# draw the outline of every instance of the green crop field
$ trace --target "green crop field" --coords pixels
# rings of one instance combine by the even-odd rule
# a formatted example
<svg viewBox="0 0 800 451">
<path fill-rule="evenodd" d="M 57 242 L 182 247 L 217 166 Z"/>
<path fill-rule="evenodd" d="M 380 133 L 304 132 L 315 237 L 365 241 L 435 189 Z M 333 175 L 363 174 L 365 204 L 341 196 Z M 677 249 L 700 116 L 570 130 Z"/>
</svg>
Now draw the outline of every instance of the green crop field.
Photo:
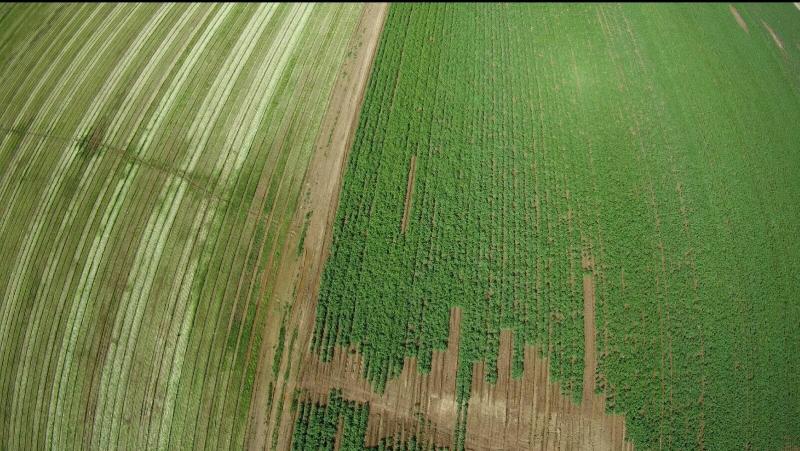
<svg viewBox="0 0 800 451">
<path fill-rule="evenodd" d="M 488 383 L 496 380 L 500 331 L 509 328 L 514 334 L 513 375 L 522 373 L 523 345 L 531 345 L 550 358 L 550 374 L 577 403 L 582 398 L 584 358 L 583 276 L 592 276 L 596 289 L 596 390 L 605 396 L 608 410 L 625 415 L 628 440 L 641 449 L 777 449 L 800 445 L 800 86 L 800 11 L 792 4 L 735 6 L 745 25 L 740 25 L 729 5 L 391 5 L 345 175 L 330 256 L 322 279 L 313 347 L 329 359 L 336 345 L 356 347 L 366 360 L 365 374 L 378 391 L 401 372 L 405 356 L 416 356 L 422 369 L 430 369 L 433 350 L 447 347 L 449 310 L 462 307 L 458 376 L 459 409 L 466 409 L 474 362 L 486 360 Z M 327 410 L 306 402 L 298 407 L 297 428 L 311 431 L 307 439 L 295 430 L 295 446 L 331 441 L 340 417 L 351 423 L 364 415 L 334 391 Z M 458 416 L 456 447 L 463 447 L 467 414 Z M 412 196 L 408 226 L 402 226 L 408 196 Z"/>
<path fill-rule="evenodd" d="M 232 5 L 114 4 L 24 5 L 0 5 L 0 296 L 0 449 L 243 449 L 264 323 L 282 253 L 295 259 L 296 242 L 285 251 L 292 219 L 301 199 L 305 174 L 327 102 L 363 6 L 359 5 Z"/>
</svg>

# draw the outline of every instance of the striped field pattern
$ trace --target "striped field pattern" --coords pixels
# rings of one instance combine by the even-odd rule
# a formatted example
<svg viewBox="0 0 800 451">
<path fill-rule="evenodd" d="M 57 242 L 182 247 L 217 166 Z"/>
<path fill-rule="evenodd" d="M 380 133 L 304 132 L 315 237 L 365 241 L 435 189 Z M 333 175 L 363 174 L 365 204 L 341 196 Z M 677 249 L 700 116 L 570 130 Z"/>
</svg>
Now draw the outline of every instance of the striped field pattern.
<svg viewBox="0 0 800 451">
<path fill-rule="evenodd" d="M 0 449 L 106 449 L 243 448 L 248 432 L 248 418 L 266 313 L 278 267 L 295 254 L 284 250 L 292 219 L 303 194 L 304 177 L 333 85 L 362 8 L 358 5 L 265 5 L 52 4 L 0 6 L 0 375 Z"/>
</svg>

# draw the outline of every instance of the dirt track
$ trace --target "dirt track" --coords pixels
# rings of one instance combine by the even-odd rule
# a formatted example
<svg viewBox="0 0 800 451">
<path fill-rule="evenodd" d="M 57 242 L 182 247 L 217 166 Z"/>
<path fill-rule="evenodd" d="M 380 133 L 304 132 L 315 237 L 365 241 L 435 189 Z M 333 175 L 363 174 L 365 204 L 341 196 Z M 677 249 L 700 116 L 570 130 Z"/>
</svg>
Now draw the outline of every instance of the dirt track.
<svg viewBox="0 0 800 451">
<path fill-rule="evenodd" d="M 275 297 L 269 307 L 268 320 L 264 331 L 250 410 L 247 443 L 249 449 L 264 449 L 276 445 L 278 449 L 288 449 L 293 422 L 289 410 L 299 368 L 302 362 L 301 357 L 307 352 L 314 327 L 316 300 L 322 268 L 329 251 L 332 230 L 348 152 L 353 141 L 361 106 L 380 36 L 388 9 L 388 3 L 366 5 L 348 47 L 350 56 L 340 69 L 315 145 L 315 151 L 305 177 L 303 204 L 297 211 L 291 225 L 296 239 L 288 239 L 283 255 L 293 252 L 298 244 L 299 235 L 307 214 L 311 214 L 300 258 L 291 259 L 281 266 L 276 282 Z M 285 317 L 286 337 L 297 334 L 297 341 L 286 339 L 276 378 L 271 372 L 278 342 L 278 332 Z"/>
</svg>

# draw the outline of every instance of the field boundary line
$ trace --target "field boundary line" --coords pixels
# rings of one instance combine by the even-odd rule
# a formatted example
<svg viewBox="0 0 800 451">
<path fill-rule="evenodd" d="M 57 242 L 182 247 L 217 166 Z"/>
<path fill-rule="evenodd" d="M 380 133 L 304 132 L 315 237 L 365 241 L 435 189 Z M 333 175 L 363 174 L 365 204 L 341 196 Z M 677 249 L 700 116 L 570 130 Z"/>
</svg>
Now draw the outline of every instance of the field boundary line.
<svg viewBox="0 0 800 451">
<path fill-rule="evenodd" d="M 405 235 L 407 230 L 413 198 L 413 192 L 415 183 L 416 163 L 416 155 L 412 155 L 410 159 L 407 186 L 405 200 L 404 211 L 401 226 L 401 232 Z"/>
</svg>

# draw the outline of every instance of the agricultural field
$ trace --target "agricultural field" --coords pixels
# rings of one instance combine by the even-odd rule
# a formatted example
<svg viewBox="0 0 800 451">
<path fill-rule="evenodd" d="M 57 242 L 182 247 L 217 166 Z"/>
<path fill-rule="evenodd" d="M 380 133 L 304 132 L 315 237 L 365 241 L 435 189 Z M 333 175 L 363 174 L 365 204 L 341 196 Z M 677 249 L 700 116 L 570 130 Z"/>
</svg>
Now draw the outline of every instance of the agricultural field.
<svg viewBox="0 0 800 451">
<path fill-rule="evenodd" d="M 731 449 L 800 449 L 800 47 L 800 7 L 796 4 L 271 4 L 0 4 L 0 425 L 0 449 L 249 449 L 264 450 Z"/>
<path fill-rule="evenodd" d="M 0 7 L 0 257 L 0 449 L 240 449 L 256 443 L 270 385 L 277 385 L 272 370 L 286 305 L 291 303 L 291 280 L 277 275 L 297 271 L 308 246 L 318 246 L 312 231 L 321 228 L 329 208 L 310 192 L 330 163 L 320 155 L 342 156 L 357 102 L 336 101 L 335 90 L 358 89 L 356 70 L 341 71 L 364 61 L 365 36 L 356 34 L 362 21 L 383 23 L 367 13 L 363 5 L 263 4 L 232 5 L 116 4 L 23 5 L 5 4 Z"/>
<path fill-rule="evenodd" d="M 329 257 L 322 276 L 309 358 L 294 405 L 296 449 L 326 448 L 351 443 L 381 449 L 532 449 L 562 447 L 570 449 L 781 449 L 800 446 L 800 242 L 800 10 L 793 4 L 755 5 L 425 5 L 395 4 L 389 9 L 344 178 Z"/>
</svg>

